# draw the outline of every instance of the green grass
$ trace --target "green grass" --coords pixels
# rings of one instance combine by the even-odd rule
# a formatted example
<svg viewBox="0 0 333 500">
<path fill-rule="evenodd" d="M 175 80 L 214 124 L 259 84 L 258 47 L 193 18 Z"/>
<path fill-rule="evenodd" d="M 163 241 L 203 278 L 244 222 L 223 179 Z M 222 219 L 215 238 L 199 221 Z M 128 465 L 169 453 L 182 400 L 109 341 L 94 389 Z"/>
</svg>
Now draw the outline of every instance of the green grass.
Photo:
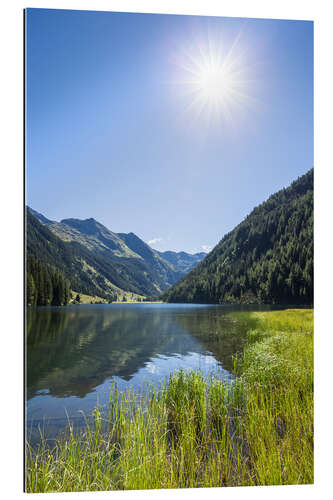
<svg viewBox="0 0 333 500">
<path fill-rule="evenodd" d="M 93 296 L 85 294 L 71 290 L 72 295 L 73 299 L 69 302 L 71 303 L 75 302 L 75 297 L 79 294 L 80 300 L 79 304 L 108 304 L 110 300 L 97 296 Z M 145 296 L 129 292 L 121 291 L 121 289 L 117 289 L 118 294 L 117 296 L 117 300 L 114 300 L 113 303 L 139 303 L 145 299 Z M 126 299 L 126 302 L 121 301 L 125 295 Z"/>
<path fill-rule="evenodd" d="M 151 389 L 149 395 L 129 393 L 121 396 L 115 388 L 111 393 L 109 414 L 105 423 L 98 409 L 95 410 L 93 425 L 87 421 L 84 433 L 77 433 L 70 427 L 67 436 L 57 440 L 53 448 L 49 448 L 44 439 L 35 451 L 27 445 L 26 478 L 26 492 L 112 490 L 251 485 L 294 484 L 308 484 L 313 482 L 313 310 L 290 310 L 279 312 L 249 313 L 253 329 L 248 332 L 248 343 L 241 357 L 235 360 L 236 382 L 228 387 L 218 378 L 205 379 L 200 372 L 175 372 L 159 390 Z"/>
</svg>

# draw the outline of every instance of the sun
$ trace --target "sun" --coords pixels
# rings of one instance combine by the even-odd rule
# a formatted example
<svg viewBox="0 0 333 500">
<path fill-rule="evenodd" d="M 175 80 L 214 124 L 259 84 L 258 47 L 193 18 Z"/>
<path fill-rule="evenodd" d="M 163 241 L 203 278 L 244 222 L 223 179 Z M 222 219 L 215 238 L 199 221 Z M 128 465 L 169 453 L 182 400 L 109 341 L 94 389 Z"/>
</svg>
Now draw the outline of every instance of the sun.
<svg viewBox="0 0 333 500">
<path fill-rule="evenodd" d="M 177 59 L 177 72 L 176 83 L 186 97 L 187 103 L 186 111 L 194 112 L 199 117 L 206 116 L 211 120 L 215 117 L 228 121 L 232 121 L 237 113 L 248 105 L 251 100 L 249 91 L 251 86 L 249 60 L 246 56 L 246 49 L 239 44 L 239 36 L 228 44 L 219 37 L 214 39 L 210 37 L 206 40 L 195 43 L 181 49 Z"/>
<path fill-rule="evenodd" d="M 230 98 L 236 86 L 236 82 L 232 73 L 225 65 L 216 63 L 205 65 L 199 69 L 196 78 L 193 79 L 193 85 L 202 99 L 216 106 L 223 104 L 224 101 Z"/>
</svg>

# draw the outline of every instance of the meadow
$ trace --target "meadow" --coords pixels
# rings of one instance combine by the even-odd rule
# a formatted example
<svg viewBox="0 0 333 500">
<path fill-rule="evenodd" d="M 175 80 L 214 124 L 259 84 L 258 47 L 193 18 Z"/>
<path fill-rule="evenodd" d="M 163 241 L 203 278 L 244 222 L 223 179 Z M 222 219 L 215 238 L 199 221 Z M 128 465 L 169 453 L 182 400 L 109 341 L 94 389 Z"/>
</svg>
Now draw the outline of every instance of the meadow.
<svg viewBox="0 0 333 500">
<path fill-rule="evenodd" d="M 247 333 L 247 343 L 242 354 L 234 359 L 235 381 L 229 386 L 216 376 L 206 380 L 200 371 L 177 371 L 157 389 L 152 387 L 147 393 L 119 393 L 115 386 L 111 392 L 109 410 L 106 416 L 96 407 L 92 419 L 87 418 L 84 432 L 79 432 L 69 423 L 67 431 L 51 444 L 42 436 L 40 444 L 36 448 L 26 444 L 26 492 L 50 492 L 228 486 L 302 484 L 313 484 L 313 309 L 294 310 L 241 313 L 250 316 L 251 328 Z"/>
</svg>

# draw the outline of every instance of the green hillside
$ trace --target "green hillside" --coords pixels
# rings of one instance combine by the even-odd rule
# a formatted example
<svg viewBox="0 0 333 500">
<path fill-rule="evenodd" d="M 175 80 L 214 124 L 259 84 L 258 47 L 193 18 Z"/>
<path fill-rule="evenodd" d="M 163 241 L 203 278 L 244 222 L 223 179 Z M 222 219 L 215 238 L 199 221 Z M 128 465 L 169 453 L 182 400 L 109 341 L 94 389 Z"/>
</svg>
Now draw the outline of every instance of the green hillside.
<svg viewBox="0 0 333 500">
<path fill-rule="evenodd" d="M 115 294 L 124 290 L 142 295 L 155 296 L 160 292 L 160 288 L 156 285 L 148 274 L 148 269 L 144 262 L 131 258 L 121 259 L 114 256 L 95 253 L 75 241 L 63 241 L 50 230 L 47 226 L 42 224 L 27 209 L 27 257 L 37 259 L 59 271 L 69 280 L 72 289 L 90 295 L 96 295 L 108 299 L 114 299 Z"/>
<path fill-rule="evenodd" d="M 154 250 L 137 236 L 132 232 L 127 234 L 123 233 L 118 233 L 118 235 L 126 244 L 128 248 L 129 248 L 143 259 L 147 264 L 156 277 L 163 285 L 163 289 L 169 288 L 173 284 L 185 274 L 181 268 L 174 265 Z"/>
<path fill-rule="evenodd" d="M 93 218 L 83 220 L 74 218 L 64 219 L 60 222 L 49 220 L 43 215 L 37 212 L 29 207 L 30 212 L 44 225 L 49 229 L 64 242 L 71 242 L 78 243 L 94 253 L 103 253 L 107 251 L 111 252 L 113 256 L 128 258 L 138 258 L 139 256 L 130 250 L 119 236 L 108 229 Z"/>
<path fill-rule="evenodd" d="M 44 263 L 38 259 L 28 255 L 26 269 L 26 303 L 29 305 L 55 305 L 59 306 L 68 304 L 70 297 L 70 285 L 69 280 L 65 279 L 64 275 L 53 266 Z"/>
<path fill-rule="evenodd" d="M 291 186 L 274 194 L 265 202 L 254 209 L 251 214 L 232 231 L 228 233 L 197 267 L 162 295 L 163 300 L 170 302 L 219 303 L 261 303 L 284 304 L 313 304 L 313 168 L 311 170 L 291 184 Z"/>
<path fill-rule="evenodd" d="M 117 296 L 123 296 L 128 292 L 142 296 L 156 297 L 183 275 L 141 240 L 132 233 L 117 235 L 93 219 L 82 220 L 76 219 L 67 219 L 60 222 L 52 221 L 28 207 L 27 214 L 27 256 L 30 264 L 31 259 L 38 260 L 44 268 L 48 267 L 50 271 L 56 270 L 61 272 L 64 279 L 69 280 L 71 289 L 84 294 L 98 296 L 108 300 L 113 300 Z"/>
</svg>

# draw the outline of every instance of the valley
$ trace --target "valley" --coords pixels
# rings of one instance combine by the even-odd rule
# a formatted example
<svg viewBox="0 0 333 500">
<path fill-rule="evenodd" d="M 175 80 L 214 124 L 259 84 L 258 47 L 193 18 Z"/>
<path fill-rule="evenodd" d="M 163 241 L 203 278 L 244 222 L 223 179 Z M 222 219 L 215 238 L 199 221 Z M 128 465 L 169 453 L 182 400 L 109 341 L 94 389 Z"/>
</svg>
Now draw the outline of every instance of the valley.
<svg viewBox="0 0 333 500">
<path fill-rule="evenodd" d="M 197 264 L 206 254 L 202 253 L 192 255 L 181 251 L 180 264 L 163 258 L 163 254 L 156 251 L 134 234 L 114 233 L 93 219 L 82 220 L 78 219 L 66 219 L 59 222 L 51 221 L 43 215 L 28 207 L 26 223 L 27 227 L 27 248 L 28 274 L 32 267 L 31 261 L 39 260 L 41 265 L 49 269 L 56 268 L 70 283 L 71 289 L 78 293 L 94 297 L 98 297 L 104 301 L 122 301 L 124 297 L 128 300 L 132 298 L 141 299 L 157 299 L 163 292 Z M 36 296 L 33 301 L 29 294 L 28 303 L 41 303 Z M 35 273 L 33 280 L 40 281 L 40 277 Z"/>
</svg>

